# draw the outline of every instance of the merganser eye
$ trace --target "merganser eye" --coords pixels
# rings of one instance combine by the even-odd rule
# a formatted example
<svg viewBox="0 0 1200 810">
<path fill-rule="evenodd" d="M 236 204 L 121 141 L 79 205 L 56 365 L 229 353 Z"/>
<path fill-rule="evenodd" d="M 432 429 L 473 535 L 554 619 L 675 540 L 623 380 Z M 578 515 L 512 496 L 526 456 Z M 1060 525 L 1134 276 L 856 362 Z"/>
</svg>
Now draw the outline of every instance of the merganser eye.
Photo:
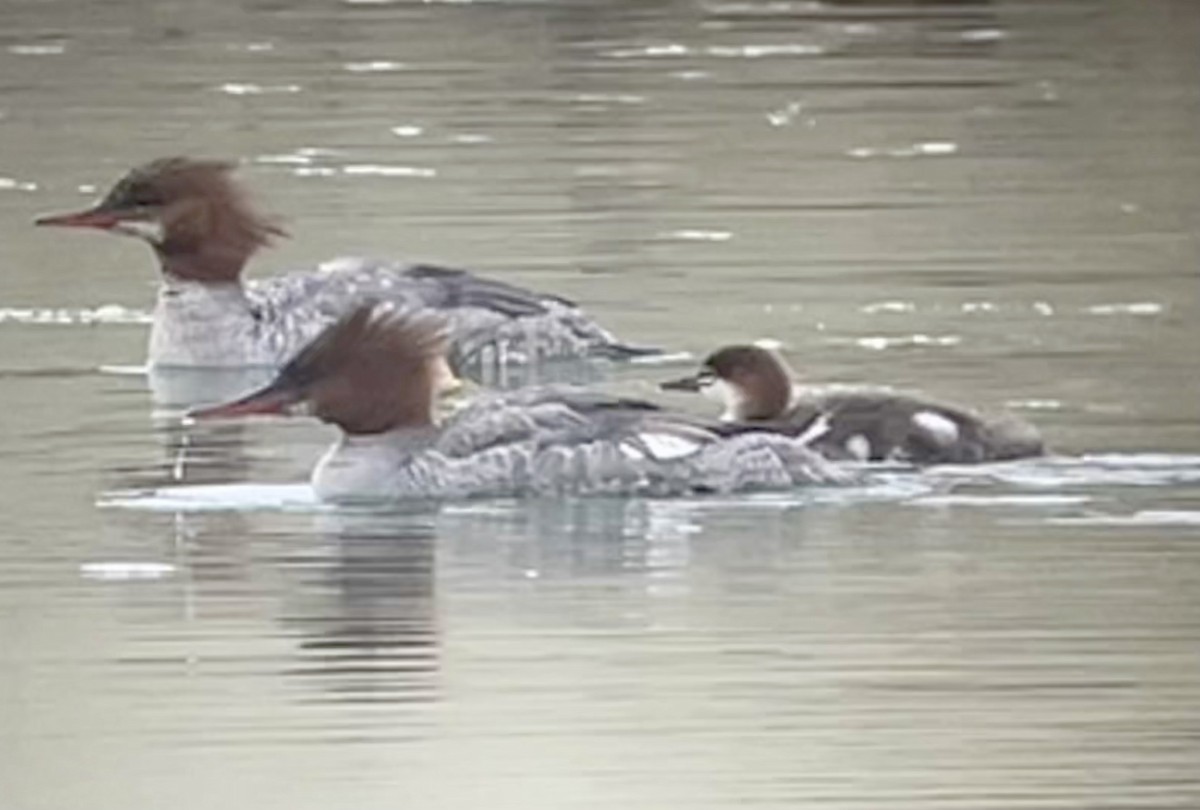
<svg viewBox="0 0 1200 810">
<path fill-rule="evenodd" d="M 127 197 L 128 204 L 132 207 L 144 208 L 161 206 L 163 202 L 161 195 L 153 189 L 149 188 L 138 188 L 130 191 Z"/>
</svg>

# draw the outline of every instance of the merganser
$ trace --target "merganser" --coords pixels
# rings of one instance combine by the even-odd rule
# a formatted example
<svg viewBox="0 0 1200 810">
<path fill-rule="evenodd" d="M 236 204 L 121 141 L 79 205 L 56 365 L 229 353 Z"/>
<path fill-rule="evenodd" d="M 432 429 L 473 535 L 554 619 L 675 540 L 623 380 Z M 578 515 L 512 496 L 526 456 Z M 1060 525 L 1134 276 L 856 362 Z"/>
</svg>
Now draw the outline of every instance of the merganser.
<svg viewBox="0 0 1200 810">
<path fill-rule="evenodd" d="M 605 357 L 617 359 L 654 352 L 621 343 L 567 299 L 533 291 L 464 271 L 429 265 L 345 258 L 321 264 L 316 271 L 303 271 L 258 281 L 242 282 L 243 267 L 255 252 L 286 234 L 274 220 L 254 209 L 232 175 L 233 163 L 176 156 L 153 161 L 127 172 L 94 207 L 80 212 L 39 217 L 36 225 L 94 228 L 137 237 L 150 244 L 158 258 L 162 277 L 149 344 L 150 367 L 281 366 L 336 318 L 367 298 L 390 301 L 402 309 L 434 309 L 444 314 L 449 325 L 454 359 L 460 364 L 481 363 L 497 364 L 530 362 L 551 358 Z"/>
<path fill-rule="evenodd" d="M 363 305 L 342 317 L 286 365 L 269 385 L 233 402 L 192 411 L 192 417 L 207 418 L 304 411 L 341 429 L 341 437 L 315 467 L 311 480 L 318 498 L 329 501 L 464 498 L 478 496 L 519 496 L 545 493 L 666 495 L 786 488 L 809 483 L 845 483 L 851 475 L 807 447 L 810 435 L 787 436 L 752 426 L 728 425 L 668 411 L 653 403 L 570 386 L 543 386 L 482 395 L 439 424 L 434 413 L 439 359 L 447 347 L 448 330 L 441 315 L 428 311 L 401 311 L 382 305 Z"/>
<path fill-rule="evenodd" d="M 1010 416 L 989 419 L 963 409 L 882 388 L 862 387 L 799 388 L 786 362 L 776 352 L 754 345 L 725 346 L 709 355 L 695 374 L 660 384 L 664 390 L 696 391 L 725 405 L 723 420 L 768 426 L 781 432 L 806 429 L 819 414 L 823 416 L 828 429 L 812 440 L 812 447 L 829 458 L 868 461 L 897 461 L 915 464 L 966 463 L 1007 460 L 1044 454 L 1043 441 L 1034 426 Z"/>
</svg>

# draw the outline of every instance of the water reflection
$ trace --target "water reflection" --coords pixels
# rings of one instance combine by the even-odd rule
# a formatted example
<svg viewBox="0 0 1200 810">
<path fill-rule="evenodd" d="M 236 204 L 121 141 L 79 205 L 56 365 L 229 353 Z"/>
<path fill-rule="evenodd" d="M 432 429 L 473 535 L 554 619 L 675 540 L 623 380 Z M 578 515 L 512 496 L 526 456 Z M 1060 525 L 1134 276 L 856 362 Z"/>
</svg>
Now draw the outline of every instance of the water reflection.
<svg viewBox="0 0 1200 810">
<path fill-rule="evenodd" d="M 286 557 L 279 562 L 297 580 L 289 591 L 279 620 L 286 633 L 299 635 L 297 661 L 283 673 L 325 693 L 323 700 L 348 703 L 381 703 L 435 700 L 438 690 L 439 629 L 437 616 L 435 531 L 429 516 L 325 515 L 316 520 L 320 534 L 328 545 L 327 556 L 316 566 L 313 559 Z"/>
<path fill-rule="evenodd" d="M 170 367 L 166 368 L 150 367 L 146 373 L 152 402 L 158 408 L 182 413 L 190 408 L 230 401 L 258 388 L 271 380 L 277 371 L 267 367 L 203 368 Z M 562 359 L 527 365 L 506 365 L 484 360 L 455 364 L 454 373 L 467 384 L 489 388 L 513 389 L 529 385 L 562 383 L 589 384 L 626 372 L 638 364 L 620 363 L 597 359 Z M 647 358 L 648 363 L 677 361 L 679 355 L 664 355 Z"/>
<path fill-rule="evenodd" d="M 0 782 L 6 807 L 356 808 L 513 806 L 538 810 L 835 806 L 839 808 L 1192 808 L 1197 802 L 1200 612 L 1196 359 L 1196 51 L 1200 22 L 1191 2 L 881 2 L 774 0 L 570 2 L 112 3 L 54 2 L 7 4 L 0 128 L 13 163 L 0 172 L 0 341 L 7 357 L 0 541 Z M 761 336 L 781 340 L 811 381 L 881 382 L 991 409 L 1010 402 L 1029 409 L 1063 458 L 1001 470 L 942 471 L 904 494 L 644 501 L 572 500 L 451 504 L 427 515 L 343 515 L 254 482 L 304 482 L 330 435 L 310 421 L 178 425 L 177 408 L 218 395 L 212 381 L 154 389 L 168 415 L 153 421 L 142 381 L 89 373 L 99 364 L 142 361 L 152 281 L 140 246 L 118 240 L 60 244 L 27 224 L 49 201 L 153 156 L 181 151 L 243 159 L 296 234 L 257 269 L 264 275 L 348 252 L 447 261 L 580 300 L 601 322 L 633 340 L 697 352 Z M 201 489 L 190 504 L 155 496 L 158 487 Z M 141 487 L 150 496 L 114 504 L 108 490 Z"/>
<path fill-rule="evenodd" d="M 241 396 L 264 385 L 274 377 L 275 370 L 268 367 L 240 367 L 225 369 L 216 368 L 152 367 L 147 370 L 147 378 L 152 400 L 155 406 L 183 411 L 189 408 L 226 402 Z"/>
<path fill-rule="evenodd" d="M 259 513 L 167 513 L 130 525 L 131 534 L 149 540 L 133 554 L 115 548 L 95 554 L 80 568 L 83 578 L 120 590 L 133 621 L 148 628 L 144 642 L 114 661 L 129 677 L 152 678 L 184 673 L 209 681 L 204 694 L 233 677 L 281 678 L 276 696 L 302 704 L 401 704 L 434 701 L 439 693 L 440 632 L 437 618 L 435 533 L 431 513 L 406 515 L 307 515 L 292 519 Z M 162 551 L 152 558 L 155 538 Z"/>
<path fill-rule="evenodd" d="M 267 455 L 255 442 L 255 427 L 242 421 L 185 422 L 172 413 L 154 418 L 154 432 L 159 443 L 161 454 L 158 462 L 110 467 L 111 488 L 117 490 L 148 490 L 169 486 L 206 484 L 251 479 L 262 465 L 255 462 Z"/>
<path fill-rule="evenodd" d="M 529 580 L 586 579 L 625 574 L 667 574 L 685 567 L 689 558 L 689 538 L 700 529 L 696 522 L 701 507 L 686 501 L 633 500 L 614 498 L 534 498 L 525 501 L 448 505 L 441 510 L 437 529 L 446 548 L 458 559 L 489 560 L 503 577 Z"/>
</svg>

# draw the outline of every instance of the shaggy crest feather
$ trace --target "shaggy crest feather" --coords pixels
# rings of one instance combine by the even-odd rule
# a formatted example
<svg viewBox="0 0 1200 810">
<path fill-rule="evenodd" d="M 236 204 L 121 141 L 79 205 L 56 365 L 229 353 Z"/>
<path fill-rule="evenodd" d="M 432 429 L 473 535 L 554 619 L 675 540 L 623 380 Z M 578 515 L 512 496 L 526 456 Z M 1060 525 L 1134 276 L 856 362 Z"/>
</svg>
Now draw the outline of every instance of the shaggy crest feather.
<svg viewBox="0 0 1200 810">
<path fill-rule="evenodd" d="M 308 394 L 315 415 L 342 428 L 348 435 L 378 433 L 395 428 L 432 425 L 439 366 L 450 339 L 444 319 L 429 311 L 404 312 L 374 302 L 359 306 L 338 320 L 281 370 L 277 381 Z"/>
<path fill-rule="evenodd" d="M 134 169 L 121 179 L 98 206 L 100 210 L 122 211 L 145 208 L 148 214 L 156 212 L 163 229 L 163 239 L 154 247 L 160 256 L 164 272 L 182 279 L 202 281 L 234 281 L 238 279 L 245 263 L 254 252 L 286 234 L 275 219 L 255 209 L 244 190 L 231 175 L 237 166 L 231 162 L 180 157 L 172 157 L 153 161 Z M 204 255 L 205 261 L 184 261 L 191 253 Z"/>
</svg>

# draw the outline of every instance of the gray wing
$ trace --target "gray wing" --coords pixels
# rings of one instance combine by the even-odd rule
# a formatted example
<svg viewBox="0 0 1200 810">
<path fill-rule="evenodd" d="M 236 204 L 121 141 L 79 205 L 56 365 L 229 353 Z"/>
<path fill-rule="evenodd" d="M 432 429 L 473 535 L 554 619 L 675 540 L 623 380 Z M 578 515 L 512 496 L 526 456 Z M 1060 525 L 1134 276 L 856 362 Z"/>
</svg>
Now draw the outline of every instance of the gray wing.
<svg viewBox="0 0 1200 810">
<path fill-rule="evenodd" d="M 417 285 L 425 305 L 443 309 L 470 308 L 483 308 L 514 318 L 542 315 L 548 312 L 548 307 L 552 305 L 576 309 L 578 305 L 567 299 L 539 293 L 462 270 L 428 265 L 415 265 L 407 268 L 400 273 Z"/>
<path fill-rule="evenodd" d="M 566 386 L 537 386 L 478 397 L 450 418 L 444 426 L 437 448 L 448 455 L 464 456 L 504 443 L 529 442 L 536 446 L 555 444 L 577 444 L 603 437 L 616 439 L 635 432 L 644 424 L 672 423 L 670 416 L 654 403 L 593 390 Z M 695 440 L 711 440 L 715 434 L 696 427 Z M 678 429 L 683 431 L 685 417 L 679 417 Z"/>
<path fill-rule="evenodd" d="M 798 439 L 759 428 L 739 433 L 718 423 L 666 410 L 654 403 L 583 388 L 548 386 L 490 395 L 475 400 L 447 422 L 435 448 L 453 462 L 471 465 L 472 475 L 482 475 L 492 467 L 521 470 L 522 488 L 533 492 L 591 494 L 646 494 L 659 495 L 783 488 L 808 483 L 845 483 L 847 476 Z"/>
<path fill-rule="evenodd" d="M 391 302 L 399 309 L 433 308 L 441 312 L 449 322 L 452 339 L 452 357 L 457 365 L 527 363 L 547 358 L 592 356 L 624 358 L 657 352 L 621 343 L 568 299 L 530 290 L 464 270 L 344 257 L 324 264 L 315 272 L 298 272 L 251 283 L 250 293 L 263 310 L 278 319 L 296 319 L 296 332 L 316 321 L 328 323 L 367 298 Z"/>
<path fill-rule="evenodd" d="M 509 319 L 546 314 L 548 304 L 574 307 L 573 303 L 463 271 L 420 265 L 414 266 L 391 262 L 356 258 L 342 258 L 325 263 L 315 271 L 299 271 L 253 282 L 253 289 L 265 302 L 279 308 L 308 308 L 334 318 L 366 299 L 389 301 L 401 308 L 430 308 L 444 310 L 467 308 L 487 309 Z"/>
</svg>

